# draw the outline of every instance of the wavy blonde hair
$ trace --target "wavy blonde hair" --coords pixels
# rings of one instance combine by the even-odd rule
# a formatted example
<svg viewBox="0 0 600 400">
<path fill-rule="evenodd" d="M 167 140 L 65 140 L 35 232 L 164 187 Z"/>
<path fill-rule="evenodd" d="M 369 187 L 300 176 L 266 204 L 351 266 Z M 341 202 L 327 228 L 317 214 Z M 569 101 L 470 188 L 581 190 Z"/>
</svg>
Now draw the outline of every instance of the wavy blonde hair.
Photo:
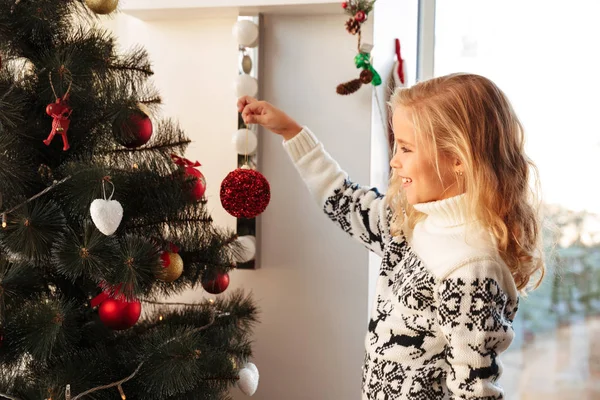
<svg viewBox="0 0 600 400">
<path fill-rule="evenodd" d="M 540 189 L 536 165 L 525 155 L 523 128 L 505 94 L 489 79 L 475 74 L 452 74 L 421 82 L 409 88 L 400 88 L 395 91 L 389 103 L 393 111 L 401 105 L 409 110 L 418 141 L 433 146 L 439 177 L 439 157 L 444 155 L 460 160 L 464 169 L 464 175 L 456 180 L 464 190 L 468 206 L 474 218 L 484 223 L 491 231 L 496 240 L 498 252 L 511 271 L 517 288 L 524 293 L 526 288 L 537 288 L 543 279 L 545 272 L 542 247 L 538 195 Z M 412 229 L 423 215 L 408 204 L 399 177 L 392 174 L 387 199 L 394 216 L 393 231 L 396 235 L 403 229 Z M 535 285 L 528 285 L 534 273 L 540 276 Z M 534 178 L 534 191 L 529 184 L 530 178 Z"/>
</svg>

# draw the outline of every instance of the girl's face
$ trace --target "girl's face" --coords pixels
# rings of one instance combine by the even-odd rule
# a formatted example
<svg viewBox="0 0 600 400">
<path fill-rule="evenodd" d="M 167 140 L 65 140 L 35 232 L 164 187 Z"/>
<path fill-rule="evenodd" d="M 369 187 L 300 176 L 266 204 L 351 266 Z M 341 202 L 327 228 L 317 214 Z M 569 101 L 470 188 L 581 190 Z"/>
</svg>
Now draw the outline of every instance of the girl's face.
<svg viewBox="0 0 600 400">
<path fill-rule="evenodd" d="M 408 203 L 412 205 L 416 204 L 441 200 L 462 194 L 457 181 L 464 178 L 457 176 L 462 167 L 458 160 L 438 154 L 439 174 L 436 167 L 435 154 L 431 144 L 421 142 L 417 148 L 415 131 L 409 109 L 401 106 L 395 109 L 393 115 L 393 128 L 395 140 L 395 153 L 390 163 L 394 173 L 394 179 L 401 179 Z"/>
</svg>

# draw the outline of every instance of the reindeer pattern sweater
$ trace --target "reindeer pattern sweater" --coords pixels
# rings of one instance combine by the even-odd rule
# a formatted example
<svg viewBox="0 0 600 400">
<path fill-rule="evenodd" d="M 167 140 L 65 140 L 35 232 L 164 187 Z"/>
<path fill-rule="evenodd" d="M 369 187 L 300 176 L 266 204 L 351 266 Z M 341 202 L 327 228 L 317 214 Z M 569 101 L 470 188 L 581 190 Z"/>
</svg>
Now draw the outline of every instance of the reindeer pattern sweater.
<svg viewBox="0 0 600 400">
<path fill-rule="evenodd" d="M 468 218 L 464 195 L 434 202 L 414 205 L 416 209 L 426 215 L 410 233 L 392 236 L 390 232 L 391 213 L 385 202 L 385 197 L 374 188 L 361 187 L 349 180 L 347 175 L 331 157 L 307 127 L 296 136 L 284 142 L 284 146 L 306 184 L 329 218 L 343 230 L 382 257 L 372 314 L 365 340 L 365 358 L 363 367 L 362 400 L 504 399 L 503 391 L 497 381 L 503 370 L 498 356 L 508 348 L 514 336 L 512 325 L 518 305 L 518 293 L 509 269 L 499 256 L 489 231 Z"/>
</svg>

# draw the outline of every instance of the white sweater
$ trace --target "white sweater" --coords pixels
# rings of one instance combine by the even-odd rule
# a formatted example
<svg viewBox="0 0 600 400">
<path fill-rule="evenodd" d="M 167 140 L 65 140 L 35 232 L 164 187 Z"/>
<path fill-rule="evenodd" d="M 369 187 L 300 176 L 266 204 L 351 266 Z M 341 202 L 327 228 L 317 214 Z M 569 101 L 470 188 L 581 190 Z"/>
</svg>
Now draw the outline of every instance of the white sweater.
<svg viewBox="0 0 600 400">
<path fill-rule="evenodd" d="M 305 127 L 302 132 L 284 144 L 298 171 L 326 214 L 346 232 L 383 257 L 376 289 L 376 297 L 365 341 L 366 352 L 363 370 L 363 400 L 499 399 L 503 399 L 503 392 L 496 382 L 503 370 L 498 355 L 507 349 L 514 337 L 512 324 L 518 305 L 518 292 L 509 270 L 498 254 L 492 236 L 476 223 L 468 224 L 464 195 L 430 203 L 418 204 L 413 207 L 427 215 L 409 235 L 391 236 L 389 227 L 391 214 L 384 197 L 374 188 L 365 188 L 352 183 L 311 132 Z"/>
</svg>

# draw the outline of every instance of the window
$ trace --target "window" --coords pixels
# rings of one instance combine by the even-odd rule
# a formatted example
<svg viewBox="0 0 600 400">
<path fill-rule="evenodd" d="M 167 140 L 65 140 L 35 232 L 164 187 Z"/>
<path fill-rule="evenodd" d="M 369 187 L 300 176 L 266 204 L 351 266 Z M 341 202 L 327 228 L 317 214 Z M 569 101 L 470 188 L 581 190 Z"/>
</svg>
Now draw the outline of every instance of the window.
<svg viewBox="0 0 600 400">
<path fill-rule="evenodd" d="M 597 174 L 600 169 L 600 125 L 597 120 L 600 110 L 600 22 L 600 1 L 592 0 L 561 1 L 521 0 L 488 1 L 474 0 L 438 0 L 435 12 L 435 77 L 454 72 L 469 72 L 483 75 L 493 80 L 508 96 L 525 127 L 528 153 L 539 167 L 546 218 L 546 252 L 548 271 L 542 287 L 521 301 L 519 313 L 514 325 L 517 338 L 502 359 L 505 367 L 501 383 L 505 389 L 507 399 L 585 399 L 600 398 L 600 216 L 600 192 Z"/>
</svg>

